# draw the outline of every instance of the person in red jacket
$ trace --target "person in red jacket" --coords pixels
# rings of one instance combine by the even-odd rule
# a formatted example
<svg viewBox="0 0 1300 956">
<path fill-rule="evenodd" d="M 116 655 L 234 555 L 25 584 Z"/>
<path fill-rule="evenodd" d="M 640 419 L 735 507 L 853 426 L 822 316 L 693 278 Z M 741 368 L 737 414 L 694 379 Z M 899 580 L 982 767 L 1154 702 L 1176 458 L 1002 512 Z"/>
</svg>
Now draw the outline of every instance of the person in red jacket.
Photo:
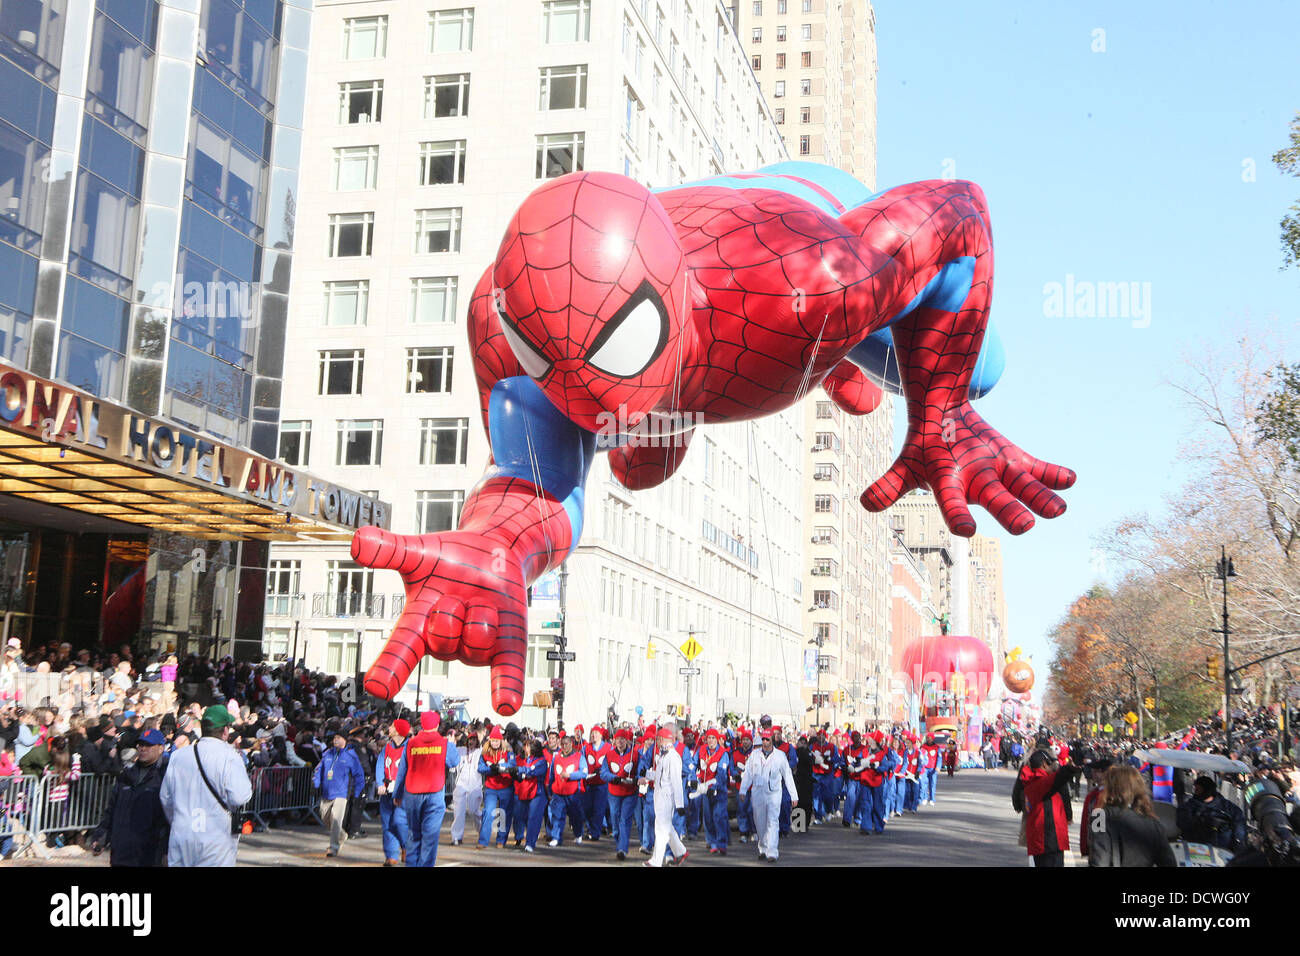
<svg viewBox="0 0 1300 956">
<path fill-rule="evenodd" d="M 1026 842 L 1028 854 L 1033 858 L 1035 867 L 1064 867 L 1064 852 L 1069 849 L 1069 809 L 1067 789 L 1075 773 L 1074 767 L 1061 767 L 1053 751 L 1040 749 L 1034 751 L 1025 767 L 1021 768 L 1013 793 L 1013 806 L 1026 815 Z"/>
<path fill-rule="evenodd" d="M 409 829 L 406 866 L 435 866 L 441 823 L 446 810 L 445 795 L 446 770 L 459 765 L 460 755 L 457 747 L 439 734 L 440 716 L 437 712 L 422 712 L 420 716 L 421 732 L 408 741 L 405 765 L 394 784 L 394 805 L 405 808 Z"/>
<path fill-rule="evenodd" d="M 1091 762 L 1085 769 L 1090 780 L 1090 788 L 1084 798 L 1081 815 L 1079 837 L 1079 854 L 1085 858 L 1089 854 L 1088 831 L 1089 821 L 1092 809 L 1096 806 L 1103 792 L 1103 784 L 1105 772 L 1113 763 L 1108 757 Z"/>
</svg>

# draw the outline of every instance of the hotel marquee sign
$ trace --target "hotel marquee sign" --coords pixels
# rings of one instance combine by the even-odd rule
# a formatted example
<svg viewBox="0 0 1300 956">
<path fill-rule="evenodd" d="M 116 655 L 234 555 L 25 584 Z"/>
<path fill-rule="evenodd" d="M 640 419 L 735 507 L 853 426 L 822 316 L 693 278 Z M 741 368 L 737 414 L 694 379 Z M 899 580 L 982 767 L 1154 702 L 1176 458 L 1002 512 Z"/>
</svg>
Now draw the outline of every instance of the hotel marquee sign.
<svg viewBox="0 0 1300 956">
<path fill-rule="evenodd" d="M 56 384 L 11 367 L 0 365 L 0 427 L 196 486 L 214 490 L 284 513 L 353 529 L 372 524 L 388 529 L 391 515 L 390 505 L 239 448 L 187 431 L 173 423 L 154 419 L 67 386 Z"/>
</svg>

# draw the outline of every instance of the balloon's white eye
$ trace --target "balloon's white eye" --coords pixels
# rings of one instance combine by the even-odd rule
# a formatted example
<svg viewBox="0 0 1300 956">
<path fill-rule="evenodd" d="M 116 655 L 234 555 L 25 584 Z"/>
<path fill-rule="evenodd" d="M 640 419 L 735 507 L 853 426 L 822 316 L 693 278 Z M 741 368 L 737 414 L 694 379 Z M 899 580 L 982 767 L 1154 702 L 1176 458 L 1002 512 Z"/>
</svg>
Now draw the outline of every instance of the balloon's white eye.
<svg viewBox="0 0 1300 956">
<path fill-rule="evenodd" d="M 647 282 L 629 299 L 627 304 L 612 318 L 593 344 L 587 358 L 591 365 L 602 372 L 620 377 L 631 377 L 644 371 L 663 349 L 667 336 L 667 323 L 662 302 Z"/>
<path fill-rule="evenodd" d="M 498 307 L 501 328 L 508 344 L 526 373 L 534 379 L 541 379 L 549 370 L 552 364 L 544 355 L 522 337 L 515 329 L 503 310 Z"/>
</svg>

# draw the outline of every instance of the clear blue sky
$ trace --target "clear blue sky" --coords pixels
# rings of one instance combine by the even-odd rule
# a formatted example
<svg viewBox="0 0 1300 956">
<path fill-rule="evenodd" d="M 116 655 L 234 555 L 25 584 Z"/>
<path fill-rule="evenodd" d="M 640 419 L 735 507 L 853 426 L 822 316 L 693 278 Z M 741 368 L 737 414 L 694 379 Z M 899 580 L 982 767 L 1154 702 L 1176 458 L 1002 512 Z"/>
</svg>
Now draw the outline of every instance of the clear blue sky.
<svg viewBox="0 0 1300 956">
<path fill-rule="evenodd" d="M 1300 3 L 1116 3 L 997 2 L 988 4 L 876 0 L 879 80 L 877 188 L 950 174 L 981 184 L 991 205 L 996 259 L 993 317 L 1007 346 L 1008 366 L 999 386 L 975 406 L 992 425 L 1036 456 L 1070 466 L 1080 473 L 1065 515 L 1013 539 L 984 510 L 972 508 L 980 530 L 1003 539 L 1010 640 L 1033 653 L 1041 692 L 1050 652 L 1045 636 L 1072 599 L 1097 579 L 1091 559 L 1094 535 L 1127 514 L 1156 511 L 1188 474 L 1176 458 L 1190 421 L 1167 381 L 1179 378 L 1181 358 L 1208 343 L 1230 343 L 1244 322 L 1294 331 L 1300 324 L 1300 269 L 1282 273 L 1278 221 L 1300 192 L 1300 179 L 1283 178 L 1270 162 L 1300 104 Z M 1051 318 L 1044 314 L 1044 285 L 1074 281 L 1150 283 L 1150 325 L 1139 329 L 1131 317 Z M 1254 160 L 1254 182 L 1243 181 L 1244 162 Z M 1093 52 L 1098 30 L 1104 30 L 1104 52 Z"/>
</svg>

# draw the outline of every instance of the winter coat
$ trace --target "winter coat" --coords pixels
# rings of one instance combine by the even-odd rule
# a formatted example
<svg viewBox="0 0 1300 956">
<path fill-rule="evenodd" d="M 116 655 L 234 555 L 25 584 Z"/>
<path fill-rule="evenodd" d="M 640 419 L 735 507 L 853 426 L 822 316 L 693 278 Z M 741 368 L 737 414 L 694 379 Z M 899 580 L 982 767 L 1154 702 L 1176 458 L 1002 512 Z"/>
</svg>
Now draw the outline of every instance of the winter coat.
<svg viewBox="0 0 1300 956">
<path fill-rule="evenodd" d="M 1045 767 L 1035 770 L 1026 765 L 1019 773 L 1016 784 L 1026 815 L 1026 838 L 1028 855 L 1035 856 L 1049 852 L 1069 850 L 1069 841 L 1067 801 L 1064 793 L 1073 775 L 1069 769 L 1063 768 L 1055 770 Z M 1013 805 L 1017 797 L 1013 793 Z"/>
<path fill-rule="evenodd" d="M 1156 818 L 1145 816 L 1130 808 L 1114 807 L 1098 807 L 1091 812 L 1093 818 L 1090 822 L 1089 867 L 1173 867 L 1177 864 L 1162 825 Z"/>
<path fill-rule="evenodd" d="M 103 818 L 92 836 L 92 842 L 108 843 L 111 866 L 157 867 L 163 865 L 168 850 L 169 824 L 163 811 L 160 796 L 167 760 L 163 758 L 149 765 L 137 762 L 124 769 L 116 780 Z"/>
</svg>

